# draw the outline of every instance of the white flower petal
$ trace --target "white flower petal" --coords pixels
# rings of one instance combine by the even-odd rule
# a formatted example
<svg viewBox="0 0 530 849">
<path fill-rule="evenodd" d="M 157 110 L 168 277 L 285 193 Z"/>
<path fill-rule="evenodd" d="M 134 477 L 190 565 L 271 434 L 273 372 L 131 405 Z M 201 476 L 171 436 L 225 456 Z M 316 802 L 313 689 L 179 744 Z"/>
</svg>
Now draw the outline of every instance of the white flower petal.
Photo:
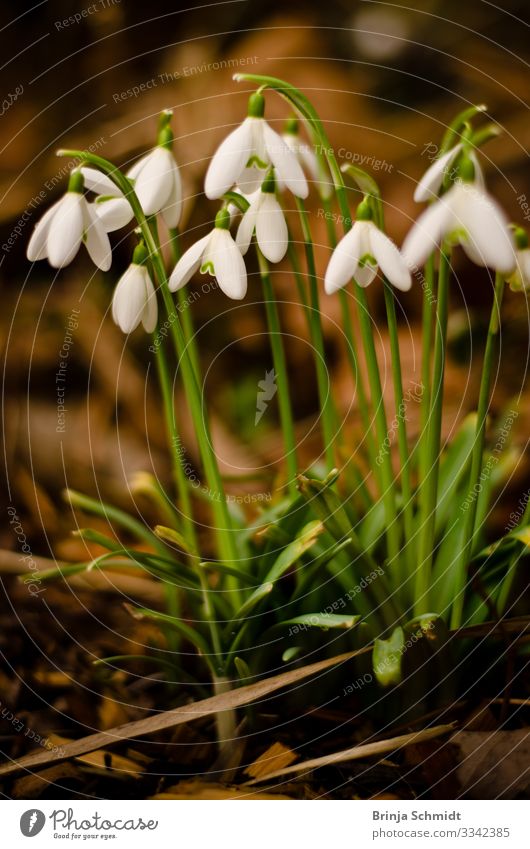
<svg viewBox="0 0 530 849">
<path fill-rule="evenodd" d="M 356 275 L 359 261 L 361 257 L 362 239 L 362 228 L 359 226 L 362 222 L 356 222 L 351 230 L 343 237 L 334 250 L 325 273 L 325 290 L 327 294 L 331 295 L 346 284 L 352 277 Z"/>
<path fill-rule="evenodd" d="M 405 239 L 401 252 L 407 266 L 412 270 L 421 267 L 429 256 L 438 246 L 449 228 L 453 215 L 448 193 L 423 212 L 414 224 Z"/>
<path fill-rule="evenodd" d="M 153 332 L 156 328 L 158 317 L 158 307 L 156 295 L 154 287 L 148 272 L 146 271 L 145 280 L 146 300 L 141 320 L 145 330 L 149 333 Z"/>
<path fill-rule="evenodd" d="M 454 211 L 457 227 L 463 227 L 467 234 L 470 248 L 477 261 L 480 257 L 480 264 L 491 267 L 504 274 L 509 274 L 515 267 L 516 261 L 514 243 L 507 219 L 501 208 L 491 196 L 472 184 L 462 184 L 454 186 Z"/>
<path fill-rule="evenodd" d="M 180 173 L 177 163 L 173 160 L 172 180 L 173 182 L 171 192 L 165 206 L 162 210 L 162 216 L 168 228 L 177 228 L 180 221 L 182 210 L 182 185 Z"/>
<path fill-rule="evenodd" d="M 240 251 L 228 230 L 216 228 L 211 235 L 211 241 L 208 247 L 208 257 L 213 263 L 216 278 L 222 291 L 230 298 L 240 300 L 245 296 L 247 289 L 247 276 L 245 264 Z"/>
<path fill-rule="evenodd" d="M 459 143 L 433 162 L 424 174 L 418 183 L 414 193 L 414 199 L 417 203 L 431 200 L 436 197 L 441 186 L 448 167 L 455 159 L 462 149 L 462 143 Z"/>
<path fill-rule="evenodd" d="M 212 235 L 211 233 L 206 236 L 195 243 L 184 253 L 177 263 L 169 279 L 169 289 L 173 292 L 184 287 L 200 267 L 203 254 L 209 243 Z"/>
<path fill-rule="evenodd" d="M 84 206 L 87 202 L 81 194 L 74 192 L 67 192 L 57 205 L 55 214 L 50 223 L 47 241 L 47 253 L 50 264 L 56 268 L 64 267 L 72 261 L 79 249 L 83 235 L 84 227 Z"/>
<path fill-rule="evenodd" d="M 256 236 L 259 247 L 265 257 L 271 262 L 275 263 L 281 261 L 285 255 L 288 245 L 288 232 L 283 210 L 272 193 L 262 193 L 263 195 L 257 214 L 256 225 Z"/>
<path fill-rule="evenodd" d="M 400 252 L 394 243 L 381 231 L 373 223 L 370 232 L 370 237 L 371 251 L 377 262 L 382 272 L 391 284 L 402 291 L 408 291 L 411 286 L 411 277 L 410 272 Z"/>
<path fill-rule="evenodd" d="M 314 150 L 308 144 L 301 143 L 299 146 L 299 158 L 315 182 L 319 182 L 320 177 L 318 161 Z"/>
<path fill-rule="evenodd" d="M 134 188 L 144 212 L 147 216 L 157 213 L 166 205 L 174 185 L 172 180 L 174 161 L 171 153 L 163 147 L 157 147 L 146 157 L 143 166 L 136 177 Z"/>
<path fill-rule="evenodd" d="M 90 257 L 96 266 L 105 272 L 110 269 L 112 258 L 112 254 L 110 242 L 106 231 L 102 223 L 98 217 L 94 209 L 94 205 L 90 204 L 85 201 L 84 206 L 85 229 L 84 236 L 85 244 Z"/>
<path fill-rule="evenodd" d="M 252 203 L 244 214 L 239 225 L 236 235 L 236 243 L 243 256 L 247 253 L 252 237 L 256 225 L 256 221 L 259 208 L 259 200 L 257 200 Z"/>
<path fill-rule="evenodd" d="M 130 223 L 134 216 L 133 211 L 128 201 L 124 198 L 111 198 L 111 199 L 94 203 L 94 210 L 99 219 L 102 223 L 107 233 L 120 229 Z"/>
<path fill-rule="evenodd" d="M 140 158 L 127 172 L 127 177 L 131 180 L 136 180 L 138 176 L 148 161 L 153 151 L 149 151 L 149 152 Z"/>
<path fill-rule="evenodd" d="M 123 193 L 110 178 L 110 177 L 94 168 L 87 167 L 83 166 L 80 170 L 84 179 L 84 184 L 86 189 L 99 195 L 115 197 L 123 197 Z"/>
<path fill-rule="evenodd" d="M 36 225 L 28 245 L 26 254 L 29 261 L 36 261 L 47 257 L 47 239 L 51 223 L 56 213 L 57 209 L 62 202 L 62 198 L 52 205 L 46 212 Z"/>
<path fill-rule="evenodd" d="M 242 124 L 229 134 L 216 151 L 209 165 L 205 180 L 205 194 L 210 199 L 215 199 L 220 197 L 228 191 L 237 181 L 252 154 L 252 130 L 248 117 Z"/>
<path fill-rule="evenodd" d="M 138 325 L 142 319 L 146 305 L 146 279 L 147 269 L 132 262 L 118 282 L 113 296 L 112 307 L 112 316 L 114 321 L 124 333 L 131 333 Z"/>
<path fill-rule="evenodd" d="M 281 181 L 295 196 L 302 198 L 306 198 L 309 192 L 309 188 L 301 166 L 296 156 L 289 148 L 278 133 L 276 133 L 264 120 L 263 125 L 263 133 L 268 157 L 274 166 Z"/>
</svg>

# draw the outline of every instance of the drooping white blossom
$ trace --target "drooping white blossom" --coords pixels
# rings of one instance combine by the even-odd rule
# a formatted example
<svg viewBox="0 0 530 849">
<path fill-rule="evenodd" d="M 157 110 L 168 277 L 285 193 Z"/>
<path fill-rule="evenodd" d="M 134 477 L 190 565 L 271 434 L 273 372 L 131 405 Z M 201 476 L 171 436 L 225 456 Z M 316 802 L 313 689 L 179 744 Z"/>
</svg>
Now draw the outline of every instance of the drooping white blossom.
<svg viewBox="0 0 530 849">
<path fill-rule="evenodd" d="M 193 245 L 185 252 L 177 263 L 169 279 L 169 287 L 171 291 L 176 291 L 184 287 L 197 271 L 208 273 L 216 278 L 222 291 L 229 297 L 236 300 L 240 300 L 245 296 L 247 289 L 247 277 L 246 268 L 241 253 L 229 231 L 230 217 L 228 210 L 222 208 L 216 217 L 216 225 L 212 231 Z"/>
<path fill-rule="evenodd" d="M 371 219 L 367 204 L 363 202 L 358 209 L 358 218 L 349 232 L 343 237 L 334 250 L 325 274 L 325 290 L 327 294 L 332 294 L 347 284 L 352 276 L 363 289 L 370 284 L 380 270 L 394 287 L 402 291 L 408 291 L 411 286 L 411 278 L 409 270 L 399 250 L 389 237 L 381 231 Z"/>
<path fill-rule="evenodd" d="M 288 244 L 288 231 L 283 210 L 275 196 L 275 188 L 274 179 L 272 173 L 264 182 L 261 190 L 254 195 L 251 202 L 240 223 L 236 236 L 236 243 L 244 256 L 247 253 L 253 233 L 255 232 L 258 245 L 263 255 L 271 262 L 276 263 L 282 260 L 287 250 Z"/>
<path fill-rule="evenodd" d="M 507 275 L 515 268 L 515 255 L 513 239 L 506 216 L 499 205 L 478 182 L 473 182 L 474 169 L 472 164 L 469 174 L 472 181 L 459 178 L 447 192 L 420 215 L 404 241 L 402 252 L 411 269 L 422 266 L 430 254 L 446 240 L 454 244 L 460 244 L 470 259 L 480 266 L 488 266 Z"/>
<path fill-rule="evenodd" d="M 176 228 L 180 220 L 182 209 L 182 186 L 179 168 L 171 151 L 163 145 L 159 145 L 143 157 L 127 172 L 127 176 L 134 181 L 134 188 L 146 217 L 160 212 L 166 224 L 169 228 Z"/>
<path fill-rule="evenodd" d="M 306 198 L 309 191 L 307 181 L 297 157 L 278 133 L 272 129 L 264 118 L 264 97 L 256 92 L 249 100 L 249 114 L 242 124 L 230 133 L 217 149 L 209 165 L 205 180 L 205 193 L 209 199 L 218 199 L 237 184 L 246 195 L 251 194 L 259 188 L 270 167 L 274 166 L 278 178 L 287 189 L 300 198 Z"/>
<path fill-rule="evenodd" d="M 141 322 L 146 332 L 153 332 L 157 324 L 158 312 L 157 300 L 155 290 L 147 268 L 145 264 L 133 261 L 118 281 L 114 293 L 112 303 L 112 318 L 124 333 L 128 334 L 135 330 Z"/>
<path fill-rule="evenodd" d="M 27 248 L 27 258 L 31 261 L 47 259 L 53 268 L 61 268 L 69 264 L 75 257 L 82 243 L 85 245 L 90 257 L 97 267 L 106 272 L 110 267 L 112 258 L 110 242 L 104 227 L 95 212 L 93 204 L 88 203 L 83 193 L 83 175 L 77 170 L 71 174 L 67 192 L 49 209 L 36 225 Z"/>
</svg>

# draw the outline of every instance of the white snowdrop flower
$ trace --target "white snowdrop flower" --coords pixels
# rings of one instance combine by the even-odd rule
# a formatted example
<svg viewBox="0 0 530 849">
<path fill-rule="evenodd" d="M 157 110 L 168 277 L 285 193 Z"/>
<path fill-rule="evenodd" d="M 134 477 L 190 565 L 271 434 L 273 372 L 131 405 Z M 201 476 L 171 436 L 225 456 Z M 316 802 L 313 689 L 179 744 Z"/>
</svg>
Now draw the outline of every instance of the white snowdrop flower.
<svg viewBox="0 0 530 849">
<path fill-rule="evenodd" d="M 472 161 L 468 157 L 460 164 L 460 176 L 450 189 L 420 216 L 405 239 L 402 252 L 411 269 L 422 266 L 430 254 L 446 239 L 455 244 L 460 244 L 470 259 L 479 266 L 488 266 L 504 274 L 510 274 L 515 266 L 515 255 L 513 239 L 505 214 L 497 203 L 479 183 L 474 183 L 475 169 Z"/>
<path fill-rule="evenodd" d="M 432 200 L 436 198 L 439 192 L 445 177 L 450 171 L 451 167 L 463 149 L 463 143 L 460 142 L 434 161 L 417 184 L 413 197 L 416 202 L 423 202 Z M 475 154 L 472 150 L 468 155 L 472 162 L 475 170 L 474 182 L 482 188 L 484 183 L 481 167 Z"/>
<path fill-rule="evenodd" d="M 27 248 L 27 257 L 31 262 L 47 258 L 52 267 L 61 268 L 69 264 L 75 257 L 82 243 L 84 243 L 91 259 L 99 269 L 106 271 L 110 268 L 112 256 L 110 242 L 103 226 L 94 211 L 94 205 L 87 202 L 83 194 L 84 183 L 83 176 L 78 169 L 71 173 L 67 193 L 51 207 L 36 225 Z"/>
<path fill-rule="evenodd" d="M 403 292 L 411 288 L 411 278 L 409 270 L 397 247 L 376 225 L 372 220 L 372 213 L 368 203 L 364 200 L 357 209 L 357 219 L 352 228 L 341 240 L 334 250 L 325 275 L 325 290 L 327 294 L 332 294 L 345 285 L 353 277 L 360 286 L 364 288 L 370 284 L 380 269 L 391 284 Z"/>
<path fill-rule="evenodd" d="M 97 195 L 93 208 L 108 233 L 122 228 L 130 223 L 134 216 L 132 207 L 121 191 L 109 177 L 96 169 L 84 166 L 80 169 L 84 179 L 85 188 L 93 192 Z"/>
<path fill-rule="evenodd" d="M 214 228 L 208 235 L 201 239 L 186 251 L 177 263 L 171 275 L 169 282 L 170 291 L 176 291 L 185 286 L 196 272 L 200 269 L 201 273 L 208 273 L 216 278 L 222 291 L 230 298 L 240 300 L 245 296 L 247 289 L 247 277 L 246 268 L 240 251 L 229 232 L 230 220 L 230 215 L 227 209 L 223 208 L 217 213 Z"/>
<path fill-rule="evenodd" d="M 516 245 L 516 266 L 514 272 L 506 279 L 512 291 L 530 291 L 530 247 L 527 233 L 522 227 L 516 227 L 514 233 L 514 237 Z"/>
<path fill-rule="evenodd" d="M 255 92 L 249 99 L 248 115 L 241 125 L 229 134 L 216 151 L 209 165 L 205 180 L 205 192 L 208 198 L 216 199 L 221 197 L 237 183 L 245 194 L 251 194 L 259 188 L 271 165 L 275 168 L 278 178 L 292 193 L 301 198 L 307 197 L 309 191 L 306 179 L 297 158 L 279 134 L 272 129 L 263 117 L 265 102 L 263 95 Z"/>
<path fill-rule="evenodd" d="M 158 308 L 155 290 L 146 265 L 147 253 L 145 246 L 141 244 L 135 249 L 132 262 L 117 283 L 112 302 L 112 318 L 124 333 L 130 334 L 141 322 L 146 332 L 153 332 L 157 324 Z"/>
<path fill-rule="evenodd" d="M 236 243 L 243 255 L 247 253 L 253 233 L 255 232 L 258 245 L 263 255 L 271 262 L 276 263 L 282 260 L 287 250 L 288 244 L 288 231 L 283 210 L 276 198 L 274 177 L 272 170 L 263 183 L 260 191 L 255 194 L 249 207 L 242 217 L 236 236 Z"/>
<path fill-rule="evenodd" d="M 303 169 L 306 171 L 317 188 L 322 199 L 328 199 L 332 196 L 334 187 L 330 177 L 326 179 L 319 164 L 314 148 L 308 144 L 302 141 L 298 133 L 298 123 L 295 117 L 288 120 L 288 121 L 282 137 L 287 145 L 295 155 Z M 279 190 L 283 191 L 285 187 L 281 180 L 278 177 L 277 182 Z"/>
<path fill-rule="evenodd" d="M 171 151 L 173 136 L 169 123 L 171 112 L 167 111 L 162 114 L 157 147 L 143 157 L 128 171 L 127 176 L 134 181 L 134 188 L 146 217 L 160 212 L 168 228 L 176 228 L 180 220 L 182 209 L 182 186 L 179 168 Z"/>
</svg>

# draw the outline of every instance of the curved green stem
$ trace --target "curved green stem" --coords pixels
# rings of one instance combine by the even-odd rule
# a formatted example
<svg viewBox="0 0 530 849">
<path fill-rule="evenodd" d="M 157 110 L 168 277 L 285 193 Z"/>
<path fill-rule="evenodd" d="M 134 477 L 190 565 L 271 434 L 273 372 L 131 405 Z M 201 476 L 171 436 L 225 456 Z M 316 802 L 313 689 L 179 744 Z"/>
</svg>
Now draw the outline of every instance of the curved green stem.
<svg viewBox="0 0 530 849">
<path fill-rule="evenodd" d="M 478 499 L 474 490 L 478 483 L 482 469 L 487 414 L 489 406 L 494 355 L 500 324 L 500 310 L 505 286 L 504 275 L 496 274 L 494 296 L 488 329 L 488 333 L 484 355 L 477 413 L 477 420 L 468 485 L 468 498 L 471 502 L 465 516 L 462 546 L 456 562 L 451 621 L 451 628 L 455 629 L 461 626 L 466 580 L 466 569 L 473 552 L 473 547 Z"/>
</svg>

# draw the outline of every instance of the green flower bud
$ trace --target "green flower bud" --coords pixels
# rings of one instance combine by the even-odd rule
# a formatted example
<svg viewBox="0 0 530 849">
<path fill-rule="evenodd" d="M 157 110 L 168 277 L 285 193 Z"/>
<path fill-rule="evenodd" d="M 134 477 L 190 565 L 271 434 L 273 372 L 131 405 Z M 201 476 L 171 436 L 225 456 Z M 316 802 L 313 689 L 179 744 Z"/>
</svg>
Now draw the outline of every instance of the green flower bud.
<svg viewBox="0 0 530 849">
<path fill-rule="evenodd" d="M 255 118 L 263 118 L 265 109 L 265 99 L 263 95 L 255 91 L 250 97 L 248 103 L 248 116 Z"/>
<path fill-rule="evenodd" d="M 227 209 L 223 206 L 218 212 L 215 217 L 215 226 L 216 228 L 228 230 L 230 226 L 230 214 Z"/>
</svg>

